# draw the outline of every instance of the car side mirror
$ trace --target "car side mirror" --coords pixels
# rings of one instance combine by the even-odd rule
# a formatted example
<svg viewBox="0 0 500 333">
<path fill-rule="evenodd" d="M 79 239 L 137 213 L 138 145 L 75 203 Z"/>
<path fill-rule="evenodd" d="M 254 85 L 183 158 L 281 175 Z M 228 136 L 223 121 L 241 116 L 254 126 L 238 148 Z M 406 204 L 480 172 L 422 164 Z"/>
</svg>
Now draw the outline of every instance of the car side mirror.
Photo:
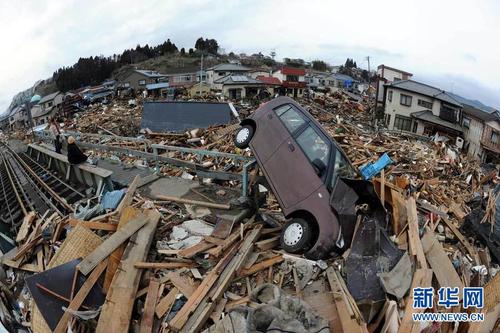
<svg viewBox="0 0 500 333">
<path fill-rule="evenodd" d="M 325 166 L 324 162 L 319 159 L 316 159 L 312 161 L 312 163 L 313 167 L 317 175 L 320 177 L 322 176 L 326 169 L 326 164 Z"/>
</svg>

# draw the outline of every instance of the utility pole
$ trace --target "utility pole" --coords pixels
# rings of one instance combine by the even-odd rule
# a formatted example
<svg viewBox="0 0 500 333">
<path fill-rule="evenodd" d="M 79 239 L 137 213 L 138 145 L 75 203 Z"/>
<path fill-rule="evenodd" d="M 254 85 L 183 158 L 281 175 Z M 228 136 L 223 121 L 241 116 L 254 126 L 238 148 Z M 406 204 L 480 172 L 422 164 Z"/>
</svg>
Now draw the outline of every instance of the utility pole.
<svg viewBox="0 0 500 333">
<path fill-rule="evenodd" d="M 372 115 L 373 123 L 375 124 L 376 119 L 375 118 L 375 110 L 371 110 L 371 92 L 370 94 L 371 82 L 371 73 L 370 60 L 370 56 L 368 56 L 366 57 L 368 64 L 368 100 L 369 112 L 371 111 Z"/>
<path fill-rule="evenodd" d="M 200 97 L 202 94 L 202 90 L 203 74 L 203 53 L 201 56 L 201 64 L 199 85 L 200 91 Z"/>
</svg>

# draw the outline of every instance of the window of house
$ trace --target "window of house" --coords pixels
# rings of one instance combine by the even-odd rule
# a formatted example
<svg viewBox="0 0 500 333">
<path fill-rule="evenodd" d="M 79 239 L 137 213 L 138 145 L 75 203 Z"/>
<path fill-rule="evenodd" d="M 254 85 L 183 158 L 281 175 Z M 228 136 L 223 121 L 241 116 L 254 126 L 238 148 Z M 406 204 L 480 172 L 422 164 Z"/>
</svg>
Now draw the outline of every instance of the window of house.
<svg viewBox="0 0 500 333">
<path fill-rule="evenodd" d="M 275 109 L 276 114 L 280 117 L 284 124 L 291 133 L 294 132 L 307 122 L 297 109 L 291 105 L 285 105 Z"/>
<path fill-rule="evenodd" d="M 299 77 L 296 75 L 287 75 L 286 77 L 286 81 L 297 82 L 299 81 Z"/>
<path fill-rule="evenodd" d="M 392 102 L 393 92 L 391 89 L 388 93 L 388 101 L 391 102 Z"/>
<path fill-rule="evenodd" d="M 463 125 L 465 128 L 469 128 L 470 126 L 470 121 L 472 121 L 468 118 L 464 117 L 463 120 Z"/>
<path fill-rule="evenodd" d="M 384 124 L 385 122 L 386 126 L 389 126 L 391 118 L 391 115 L 389 114 L 384 114 Z"/>
<path fill-rule="evenodd" d="M 401 94 L 400 97 L 400 104 L 406 106 L 411 106 L 412 102 L 412 96 L 407 95 L 403 94 Z"/>
<path fill-rule="evenodd" d="M 394 128 L 405 131 L 411 131 L 411 124 L 412 122 L 411 118 L 398 115 L 395 116 L 394 124 Z"/>
<path fill-rule="evenodd" d="M 139 80 L 138 82 L 139 86 L 140 84 L 141 86 L 146 84 L 146 81 L 144 80 Z"/>
<path fill-rule="evenodd" d="M 430 102 L 424 100 L 418 99 L 418 105 L 424 107 L 428 109 L 432 109 L 433 104 L 434 103 Z"/>
<path fill-rule="evenodd" d="M 496 132 L 492 132 L 491 137 L 491 142 L 495 144 L 498 144 L 499 142 L 499 134 Z"/>
<path fill-rule="evenodd" d="M 452 108 L 442 104 L 439 116 L 440 118 L 450 122 L 455 123 L 456 121 L 457 116 L 456 115 L 456 110 Z"/>
<path fill-rule="evenodd" d="M 124 88 L 129 88 L 130 86 L 130 82 L 124 82 L 123 85 Z"/>
<path fill-rule="evenodd" d="M 393 81 L 396 82 L 396 81 L 400 81 L 402 79 L 395 77 L 394 77 Z"/>
<path fill-rule="evenodd" d="M 329 154 L 329 146 L 327 142 L 315 131 L 313 127 L 309 126 L 298 136 L 296 140 L 298 144 L 302 149 L 308 158 L 310 162 L 318 160 L 322 163 L 326 170 L 328 164 Z"/>
</svg>

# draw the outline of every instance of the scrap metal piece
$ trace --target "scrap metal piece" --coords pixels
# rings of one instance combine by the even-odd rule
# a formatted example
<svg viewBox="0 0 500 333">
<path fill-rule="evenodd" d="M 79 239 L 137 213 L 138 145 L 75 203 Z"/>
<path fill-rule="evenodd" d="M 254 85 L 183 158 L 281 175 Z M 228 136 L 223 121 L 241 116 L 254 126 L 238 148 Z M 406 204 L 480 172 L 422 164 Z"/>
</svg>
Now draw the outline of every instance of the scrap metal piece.
<svg viewBox="0 0 500 333">
<path fill-rule="evenodd" d="M 378 276 L 379 273 L 388 272 L 393 269 L 404 253 L 396 247 L 390 240 L 376 218 L 364 215 L 362 220 L 354 236 L 350 252 L 346 260 L 347 285 L 349 290 L 356 302 L 367 324 L 372 321 L 383 306 L 386 298 L 386 295 Z"/>
</svg>

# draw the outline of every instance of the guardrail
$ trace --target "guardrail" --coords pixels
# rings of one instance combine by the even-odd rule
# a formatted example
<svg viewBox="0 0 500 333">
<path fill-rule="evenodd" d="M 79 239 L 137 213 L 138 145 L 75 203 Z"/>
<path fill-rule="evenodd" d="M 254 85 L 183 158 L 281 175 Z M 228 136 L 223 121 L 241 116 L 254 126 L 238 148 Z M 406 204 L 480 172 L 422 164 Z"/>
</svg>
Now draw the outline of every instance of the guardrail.
<svg viewBox="0 0 500 333">
<path fill-rule="evenodd" d="M 256 159 L 249 157 L 235 154 L 191 148 L 164 145 L 152 144 L 150 140 L 127 137 L 119 137 L 108 135 L 90 134 L 75 132 L 65 132 L 64 136 L 73 136 L 81 148 L 110 152 L 118 154 L 132 155 L 153 163 L 162 163 L 185 168 L 194 171 L 200 178 L 211 178 L 221 180 L 234 180 L 242 182 L 242 196 L 248 196 L 249 171 L 256 163 Z M 114 146 L 103 144 L 99 144 L 82 141 L 84 137 L 118 139 L 124 141 L 133 141 L 143 143 L 146 145 L 145 151 L 141 151 L 124 147 Z M 236 167 L 240 167 L 242 169 L 241 173 L 236 173 L 220 170 L 212 170 L 208 169 L 201 164 L 206 157 L 214 158 L 216 162 L 223 160 L 227 160 Z M 166 151 L 180 153 L 181 155 L 190 154 L 196 155 L 198 163 L 194 163 L 180 159 L 168 157 L 161 154 Z M 44 141 L 52 143 L 54 139 L 52 134 L 48 131 L 39 131 L 34 134 Z"/>
</svg>

